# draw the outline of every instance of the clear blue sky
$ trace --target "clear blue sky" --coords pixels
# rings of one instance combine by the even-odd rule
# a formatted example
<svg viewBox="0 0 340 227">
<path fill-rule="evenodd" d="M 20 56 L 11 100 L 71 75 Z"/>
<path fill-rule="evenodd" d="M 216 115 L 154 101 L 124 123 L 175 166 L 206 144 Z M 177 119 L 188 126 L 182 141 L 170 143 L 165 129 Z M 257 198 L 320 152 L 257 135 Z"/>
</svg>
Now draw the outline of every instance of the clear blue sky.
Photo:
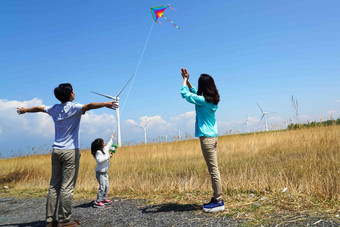
<svg viewBox="0 0 340 227">
<path fill-rule="evenodd" d="M 264 110 L 277 112 L 271 120 L 272 124 L 294 118 L 290 99 L 293 94 L 298 100 L 301 119 L 308 120 L 339 116 L 340 112 L 340 28 L 340 2 L 336 0 L 264 1 L 223 0 L 215 1 L 155 1 L 51 1 L 33 0 L 29 1 L 1 0 L 0 5 L 0 98 L 2 105 L 12 106 L 10 110 L 0 112 L 0 153 L 13 149 L 18 149 L 18 139 L 22 146 L 36 146 L 53 142 L 53 136 L 39 138 L 39 131 L 32 135 L 21 130 L 21 126 L 34 127 L 30 116 L 8 116 L 15 111 L 14 105 L 37 98 L 46 106 L 57 103 L 52 90 L 60 83 L 69 82 L 73 85 L 76 95 L 76 102 L 85 103 L 106 101 L 106 99 L 92 94 L 91 90 L 114 95 L 135 71 L 152 22 L 150 7 L 168 4 L 179 11 L 167 9 L 164 15 L 176 23 L 181 29 L 174 28 L 172 24 L 161 18 L 162 24 L 154 24 L 146 50 L 122 115 L 123 141 L 141 141 L 144 133 L 128 126 L 128 120 L 141 124 L 144 118 L 158 116 L 162 119 L 163 131 L 157 131 L 157 120 L 150 127 L 150 138 L 175 133 L 175 128 L 192 134 L 194 129 L 180 124 L 180 119 L 174 124 L 175 118 L 195 109 L 183 100 L 178 92 L 181 84 L 180 67 L 186 67 L 189 71 L 192 83 L 197 86 L 197 79 L 202 72 L 213 76 L 222 97 L 216 119 L 221 122 L 219 134 L 224 134 L 228 127 L 242 130 L 242 124 L 247 114 L 253 121 L 251 127 L 254 131 L 264 127 L 257 122 L 262 116 L 255 102 L 259 102 Z M 114 113 L 108 109 L 94 110 L 95 118 Z M 84 133 L 83 147 L 88 147 L 94 135 Z M 127 89 L 121 96 L 121 106 L 127 94 Z M 99 126 L 89 124 L 89 128 Z M 97 136 L 105 136 L 101 131 Z"/>
</svg>

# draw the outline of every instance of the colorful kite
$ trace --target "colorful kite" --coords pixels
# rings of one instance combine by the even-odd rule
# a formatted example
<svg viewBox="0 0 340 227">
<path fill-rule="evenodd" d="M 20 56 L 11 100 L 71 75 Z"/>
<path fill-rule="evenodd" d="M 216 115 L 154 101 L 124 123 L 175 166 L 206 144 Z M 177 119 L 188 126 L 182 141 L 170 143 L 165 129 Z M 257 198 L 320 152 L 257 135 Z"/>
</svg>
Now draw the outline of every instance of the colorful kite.
<svg viewBox="0 0 340 227">
<path fill-rule="evenodd" d="M 178 29 L 180 28 L 175 24 L 174 23 L 174 22 L 168 19 L 163 15 L 165 10 L 168 8 L 170 8 L 176 11 L 176 10 L 171 7 L 169 6 L 171 5 L 168 5 L 164 6 L 152 7 L 151 10 L 152 15 L 155 22 L 160 23 L 162 23 L 158 21 L 159 17 L 162 17 L 167 20 L 171 23 Z"/>
</svg>

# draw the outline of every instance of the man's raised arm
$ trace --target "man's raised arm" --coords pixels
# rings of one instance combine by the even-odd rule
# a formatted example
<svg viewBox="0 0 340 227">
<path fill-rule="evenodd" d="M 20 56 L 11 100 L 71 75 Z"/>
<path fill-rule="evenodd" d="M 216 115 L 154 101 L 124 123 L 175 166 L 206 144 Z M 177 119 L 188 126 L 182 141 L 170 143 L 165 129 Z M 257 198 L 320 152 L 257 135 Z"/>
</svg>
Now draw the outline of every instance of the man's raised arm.
<svg viewBox="0 0 340 227">
<path fill-rule="evenodd" d="M 29 113 L 44 112 L 45 107 L 41 106 L 35 106 L 37 107 L 27 108 L 23 107 L 19 108 L 17 108 L 17 112 L 19 115 L 22 114 Z"/>
<path fill-rule="evenodd" d="M 115 110 L 118 106 L 117 101 L 109 101 L 111 102 L 95 103 L 91 103 L 83 105 L 82 110 L 84 112 L 85 112 L 92 109 L 98 109 L 104 107 L 109 108 Z"/>
</svg>

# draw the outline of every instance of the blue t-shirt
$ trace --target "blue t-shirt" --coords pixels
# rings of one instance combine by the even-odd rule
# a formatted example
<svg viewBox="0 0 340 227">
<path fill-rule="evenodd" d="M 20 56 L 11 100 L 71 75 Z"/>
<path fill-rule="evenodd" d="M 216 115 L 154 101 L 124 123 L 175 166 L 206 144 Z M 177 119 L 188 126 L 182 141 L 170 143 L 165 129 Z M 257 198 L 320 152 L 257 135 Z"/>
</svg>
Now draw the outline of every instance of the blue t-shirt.
<svg viewBox="0 0 340 227">
<path fill-rule="evenodd" d="M 59 149 L 77 149 L 80 147 L 79 136 L 79 132 L 80 120 L 83 113 L 82 109 L 83 105 L 77 103 L 73 103 L 69 101 L 69 102 L 54 105 L 45 107 L 45 112 L 49 114 L 53 119 L 55 126 L 55 141 L 52 148 Z"/>
<path fill-rule="evenodd" d="M 218 105 L 214 105 L 213 103 L 210 103 L 205 100 L 204 96 L 197 95 L 197 91 L 193 86 L 189 91 L 187 86 L 182 86 L 180 92 L 183 98 L 184 98 L 190 103 L 195 104 L 196 117 L 195 128 L 195 136 L 198 137 L 217 137 L 218 135 L 217 128 L 217 124 L 215 116 L 215 113 L 218 108 Z"/>
</svg>

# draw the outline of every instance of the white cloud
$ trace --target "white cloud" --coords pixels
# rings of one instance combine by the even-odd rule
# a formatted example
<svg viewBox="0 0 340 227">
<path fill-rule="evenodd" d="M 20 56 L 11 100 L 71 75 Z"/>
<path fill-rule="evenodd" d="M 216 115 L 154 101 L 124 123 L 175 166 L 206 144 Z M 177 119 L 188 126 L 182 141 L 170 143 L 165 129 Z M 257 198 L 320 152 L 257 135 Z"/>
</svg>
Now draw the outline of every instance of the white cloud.
<svg viewBox="0 0 340 227">
<path fill-rule="evenodd" d="M 94 110 L 90 110 L 92 111 L 88 111 L 84 116 L 83 114 L 80 125 L 80 135 L 81 147 L 83 148 L 90 147 L 91 142 L 95 139 L 98 138 L 103 138 L 105 141 L 109 139 L 110 136 L 116 128 L 117 127 L 116 118 L 114 114 L 109 114 L 103 113 L 105 114 L 97 115 Z"/>
<path fill-rule="evenodd" d="M 139 128 L 132 126 L 143 126 L 150 120 L 150 124 L 147 130 L 147 134 L 148 138 L 160 136 L 170 135 L 174 137 L 178 135 L 178 131 L 184 132 L 193 137 L 194 136 L 195 120 L 195 111 L 190 111 L 170 118 L 168 121 L 163 119 L 160 115 L 152 116 L 144 116 L 139 118 L 139 122 L 132 119 L 126 120 L 124 125 L 128 127 L 124 129 L 130 133 L 123 133 L 128 137 L 123 138 L 123 141 L 130 140 L 134 136 L 141 141 L 143 140 L 144 136 L 143 130 Z M 245 132 L 248 128 L 242 124 L 246 121 L 233 121 L 218 121 L 218 131 L 220 135 L 232 132 Z M 263 127 L 258 125 L 259 119 L 255 117 L 248 117 L 249 129 L 254 130 L 258 130 L 259 127 Z M 273 121 L 275 120 L 273 117 Z"/>
<path fill-rule="evenodd" d="M 152 137 L 161 136 L 171 127 L 171 123 L 170 123 L 166 121 L 159 115 L 154 115 L 156 116 L 143 116 L 139 118 L 139 123 L 138 123 L 134 120 L 130 119 L 126 120 L 124 126 L 126 126 L 125 131 L 130 133 L 126 133 L 124 134 L 128 134 L 130 138 L 135 136 L 131 135 L 131 133 L 132 133 L 139 138 L 141 137 L 142 133 L 141 134 L 142 129 L 140 128 L 135 127 L 135 126 L 142 127 L 146 126 L 148 123 L 147 130 L 149 137 Z"/>
<path fill-rule="evenodd" d="M 54 138 L 54 124 L 52 119 L 47 113 L 26 113 L 22 115 L 17 114 L 16 109 L 20 107 L 24 107 L 43 106 L 41 99 L 36 98 L 27 101 L 3 100 L 0 99 L 0 131 L 1 135 L 0 140 L 0 150 L 6 150 L 17 149 L 30 146 L 43 146 L 45 143 L 48 148 L 52 145 Z M 101 137 L 105 139 L 109 138 L 113 131 L 114 127 L 116 127 L 116 120 L 114 114 L 106 114 L 96 115 L 93 110 L 88 112 L 82 116 L 80 127 L 81 147 L 89 147 L 91 141 L 96 138 Z M 4 142 L 11 144 L 10 148 L 6 147 Z"/>
<path fill-rule="evenodd" d="M 175 121 L 179 121 L 189 119 L 195 118 L 195 113 L 196 115 L 195 111 L 190 111 L 183 114 L 180 114 L 177 116 L 170 118 Z"/>
<path fill-rule="evenodd" d="M 338 110 L 331 110 L 327 112 L 327 115 L 321 117 L 319 116 L 317 117 L 304 114 L 306 115 L 303 115 L 299 116 L 299 121 L 302 123 L 304 123 L 316 121 L 323 121 L 328 120 L 332 117 L 334 119 L 338 118 L 340 111 Z"/>
<path fill-rule="evenodd" d="M 166 128 L 170 125 L 159 115 L 155 115 L 157 116 L 150 117 L 144 116 L 140 118 L 140 122 L 139 126 L 146 126 L 144 125 L 148 124 L 148 128 L 153 127 L 158 127 L 160 131 L 161 130 L 166 130 Z"/>
<path fill-rule="evenodd" d="M 111 114 L 104 114 L 98 115 L 92 110 L 86 113 L 86 114 L 82 116 L 81 123 L 80 132 L 85 134 L 92 135 L 101 134 L 107 132 L 111 133 L 111 132 L 116 125 L 116 119 L 115 115 Z"/>
<path fill-rule="evenodd" d="M 194 137 L 195 119 L 195 111 L 190 111 L 170 118 L 168 121 L 163 119 L 160 115 L 152 116 L 144 116 L 139 118 L 139 122 L 132 119 L 125 121 L 125 126 L 129 127 L 125 129 L 129 132 L 124 134 L 129 138 L 123 138 L 123 141 L 129 140 L 133 137 L 143 141 L 144 135 L 143 130 L 139 128 L 132 126 L 143 126 L 150 120 L 150 124 L 147 130 L 148 138 L 163 136 L 167 134 L 174 136 L 178 136 L 178 131 L 184 132 Z M 225 121 L 217 120 L 219 136 L 220 135 L 239 132 L 240 133 L 248 131 L 244 120 L 239 120 Z M 248 116 L 249 130 L 252 131 L 264 130 L 264 124 L 263 120 L 259 125 L 260 120 L 256 117 Z M 283 121 L 281 116 L 272 116 L 268 118 L 268 123 L 269 127 L 279 127 L 279 123 Z"/>
<path fill-rule="evenodd" d="M 171 123 L 172 121 L 172 127 L 174 128 L 178 128 L 176 129 L 182 131 L 186 131 L 190 130 L 194 131 L 195 123 L 195 119 L 196 115 L 195 111 L 190 111 L 183 114 L 180 114 L 177 116 L 170 118 Z"/>
<path fill-rule="evenodd" d="M 125 121 L 125 125 L 128 126 L 139 126 L 143 127 L 144 126 L 150 121 L 148 128 L 152 129 L 152 128 L 157 131 L 176 131 L 177 133 L 177 130 L 185 131 L 185 129 L 193 127 L 195 122 L 195 113 L 196 112 L 192 111 L 191 112 L 187 112 L 174 117 L 171 117 L 169 121 L 164 120 L 160 115 L 150 116 L 143 116 L 139 118 L 139 123 L 132 119 L 129 119 Z"/>
<path fill-rule="evenodd" d="M 135 120 L 129 119 L 126 121 L 126 125 L 131 126 L 137 126 L 138 125 L 137 122 L 133 121 Z"/>
<path fill-rule="evenodd" d="M 340 100 L 336 100 L 333 102 L 337 103 L 340 103 Z"/>
<path fill-rule="evenodd" d="M 27 136 L 38 136 L 46 138 L 51 136 L 54 132 L 53 123 L 52 119 L 45 113 L 27 113 L 22 115 L 18 115 L 16 111 L 18 107 L 25 107 L 42 106 L 42 100 L 35 98 L 28 101 L 19 102 L 21 101 L 16 101 L 0 100 L 0 124 L 2 131 L 2 133 L 8 136 L 11 135 L 17 135 L 19 134 Z"/>
<path fill-rule="evenodd" d="M 54 125 L 50 116 L 44 113 L 29 113 L 18 116 L 15 108 L 23 106 L 27 107 L 38 106 L 42 106 L 42 100 L 35 98 L 24 102 L 14 101 L 0 100 L 0 128 L 2 133 L 1 139 L 15 141 L 20 137 L 22 143 L 36 146 L 37 143 L 45 143 L 52 144 L 54 137 Z M 122 139 L 123 142 L 144 141 L 144 134 L 142 129 L 132 126 L 143 126 L 150 121 L 147 131 L 147 135 L 149 139 L 160 137 L 167 135 L 174 137 L 178 136 L 178 131 L 194 136 L 195 120 L 195 111 L 190 111 L 170 118 L 169 120 L 163 119 L 161 115 L 147 116 L 142 116 L 137 120 L 133 119 L 129 119 L 121 123 Z M 114 113 L 96 114 L 94 109 L 86 113 L 82 118 L 80 126 L 80 139 L 82 148 L 89 147 L 91 143 L 94 139 L 99 137 L 107 140 L 117 125 L 116 118 Z M 218 123 L 219 134 L 222 135 L 231 130 L 243 132 L 247 129 L 243 124 L 246 120 L 230 121 L 223 121 L 219 120 Z M 255 117 L 248 117 L 249 128 L 255 130 L 264 125 L 258 125 L 259 119 Z M 267 121 L 276 121 L 282 119 L 277 116 L 273 116 Z"/>
<path fill-rule="evenodd" d="M 218 130 L 220 135 L 238 133 L 244 133 L 248 131 L 249 128 L 249 132 L 256 131 L 260 131 L 265 130 L 265 123 L 264 119 L 259 118 L 250 116 L 248 116 L 248 126 L 244 123 L 246 123 L 246 119 L 242 120 L 220 121 L 218 121 Z M 285 120 L 281 116 L 276 114 L 277 115 L 267 115 L 267 124 L 269 129 L 279 129 L 286 128 L 287 126 L 287 121 L 283 121 Z"/>
<path fill-rule="evenodd" d="M 248 123 L 248 127 L 247 127 L 245 118 L 242 120 L 220 121 L 217 122 L 218 126 L 219 135 L 229 134 L 236 133 L 243 133 L 248 131 L 256 131 L 260 129 L 258 128 L 262 128 L 262 122 L 260 126 L 259 123 L 260 121 L 261 120 L 256 117 L 249 116 L 247 117 Z"/>
<path fill-rule="evenodd" d="M 270 122 L 274 122 L 279 123 L 283 121 L 283 118 L 279 115 L 275 116 L 270 116 L 269 120 Z"/>
<path fill-rule="evenodd" d="M 248 117 L 248 121 L 250 125 L 258 124 L 260 120 L 261 119 L 259 119 L 255 117 Z"/>
<path fill-rule="evenodd" d="M 17 108 L 24 107 L 42 106 L 42 99 L 35 98 L 27 101 L 5 100 L 0 98 L 0 126 L 1 130 L 0 143 L 0 147 L 1 155 L 16 155 L 20 149 L 20 153 L 24 153 L 28 151 L 32 152 L 32 148 L 28 147 L 33 147 L 45 149 L 49 149 L 54 136 L 54 131 L 53 120 L 45 113 L 28 113 L 21 115 L 16 114 Z"/>
<path fill-rule="evenodd" d="M 0 100 L 0 149 L 2 149 L 10 143 L 10 149 L 19 149 L 15 145 L 23 147 L 34 146 L 40 146 L 47 143 L 48 147 L 53 143 L 54 135 L 54 125 L 50 115 L 43 113 L 27 113 L 23 115 L 18 115 L 15 108 L 22 107 L 42 106 L 43 100 L 35 98 L 27 101 L 18 101 Z M 195 125 L 195 111 L 190 111 L 164 120 L 161 115 L 147 116 L 143 116 L 138 119 L 129 119 L 121 123 L 122 139 L 123 143 L 140 141 L 144 141 L 144 134 L 143 130 L 133 126 L 143 126 L 150 121 L 147 131 L 148 141 L 157 138 L 168 136 L 174 138 L 178 136 L 178 131 L 184 132 L 193 137 Z M 117 126 L 115 112 L 109 111 L 103 114 L 96 114 L 96 110 L 90 110 L 82 118 L 80 128 L 80 139 L 82 148 L 90 147 L 91 142 L 96 138 L 108 139 Z M 219 136 L 228 133 L 246 132 L 245 118 L 241 120 L 224 121 L 218 118 L 218 126 Z M 277 114 L 267 116 L 269 128 L 278 127 L 283 127 L 293 121 L 287 120 L 283 123 L 283 118 Z M 248 116 L 249 130 L 252 131 L 264 130 L 264 120 L 260 122 L 260 118 Z M 310 115 L 299 115 L 300 122 L 312 121 Z M 330 110 L 327 114 L 339 114 L 338 110 Z"/>
<path fill-rule="evenodd" d="M 195 111 L 191 111 L 183 114 L 180 114 L 174 117 L 171 117 L 168 121 L 164 119 L 159 115 L 151 116 L 143 116 L 139 118 L 138 123 L 134 119 L 129 119 L 124 122 L 125 127 L 124 130 L 124 134 L 122 131 L 122 137 L 123 142 L 126 141 L 130 141 L 134 139 L 141 141 L 144 140 L 144 134 L 142 129 L 133 126 L 139 126 L 141 127 L 146 125 L 150 120 L 150 122 L 147 128 L 147 137 L 149 138 L 166 137 L 166 135 L 171 137 L 175 137 L 178 135 L 178 131 L 181 131 L 183 136 L 183 133 L 193 136 L 194 132 L 195 116 Z"/>
<path fill-rule="evenodd" d="M 311 117 L 309 115 L 305 114 L 304 115 L 300 115 L 299 118 L 300 121 L 302 122 L 306 122 L 311 120 Z"/>
<path fill-rule="evenodd" d="M 338 111 L 336 110 L 332 110 L 328 111 L 329 116 L 330 115 L 334 115 L 338 113 Z"/>
</svg>

